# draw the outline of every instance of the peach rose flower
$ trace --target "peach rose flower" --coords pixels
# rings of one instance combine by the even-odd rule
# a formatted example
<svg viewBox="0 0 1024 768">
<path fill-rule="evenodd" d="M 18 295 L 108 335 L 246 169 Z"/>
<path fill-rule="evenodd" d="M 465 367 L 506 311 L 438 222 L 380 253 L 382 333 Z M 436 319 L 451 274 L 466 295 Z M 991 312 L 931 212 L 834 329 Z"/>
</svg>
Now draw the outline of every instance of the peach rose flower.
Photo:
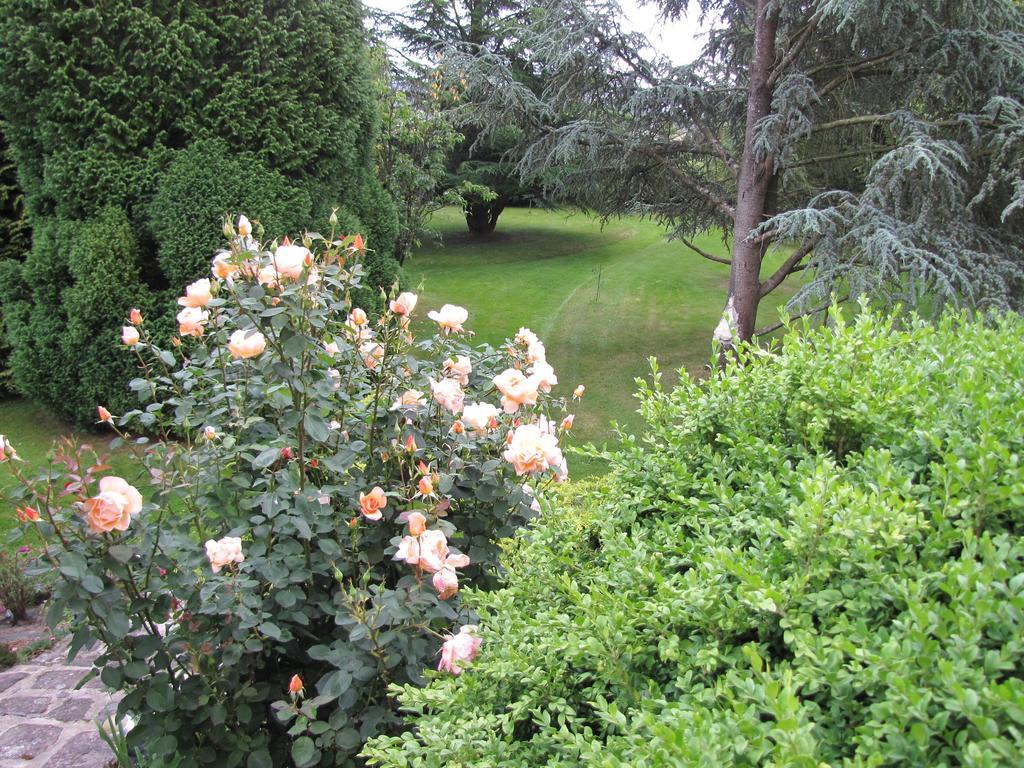
<svg viewBox="0 0 1024 768">
<path fill-rule="evenodd" d="M 545 393 L 550 392 L 552 387 L 558 384 L 558 380 L 554 370 L 545 360 L 537 360 L 532 367 L 530 380 L 536 384 L 538 390 Z"/>
<path fill-rule="evenodd" d="M 272 287 L 276 287 L 281 283 L 291 280 L 297 280 L 301 275 L 304 268 L 312 264 L 312 254 L 305 246 L 290 244 L 281 244 L 271 257 L 271 263 L 261 269 L 258 276 L 259 282 Z"/>
<path fill-rule="evenodd" d="M 179 333 L 183 336 L 192 336 L 201 337 L 204 331 L 204 324 L 209 320 L 209 313 L 197 307 L 186 307 L 179 312 L 176 318 L 179 324 Z"/>
<path fill-rule="evenodd" d="M 457 380 L 446 378 L 436 382 L 433 378 L 429 379 L 434 400 L 447 410 L 457 414 L 463 410 L 464 404 L 464 393 Z"/>
<path fill-rule="evenodd" d="M 380 520 L 382 516 L 381 510 L 387 506 L 387 499 L 384 490 L 378 486 L 373 488 L 368 494 L 359 493 L 359 501 L 361 512 L 367 519 L 375 521 Z"/>
<path fill-rule="evenodd" d="M 472 371 L 472 366 L 469 356 L 459 355 L 454 359 L 449 359 L 444 362 L 443 367 L 445 376 L 457 380 L 463 387 L 469 384 L 469 375 Z"/>
<path fill-rule="evenodd" d="M 0 434 L 0 462 L 18 458 L 17 453 L 5 435 Z"/>
<path fill-rule="evenodd" d="M 123 344 L 127 346 L 133 346 L 139 342 L 140 336 L 139 331 L 133 326 L 123 326 L 121 338 Z"/>
<path fill-rule="evenodd" d="M 351 310 L 348 318 L 354 325 L 359 326 L 365 325 L 368 321 L 367 313 L 363 309 L 356 307 Z"/>
<path fill-rule="evenodd" d="M 227 346 L 233 358 L 238 359 L 247 359 L 260 355 L 266 348 L 266 339 L 263 334 L 258 331 L 238 329 L 232 333 Z"/>
<path fill-rule="evenodd" d="M 408 515 L 407 520 L 410 536 L 420 536 L 426 529 L 426 519 L 424 515 L 418 511 L 414 511 Z"/>
<path fill-rule="evenodd" d="M 543 343 L 539 341 L 528 346 L 526 356 L 527 360 L 532 363 L 537 362 L 542 362 L 546 361 L 546 349 Z"/>
<path fill-rule="evenodd" d="M 529 329 L 522 326 L 517 333 L 515 340 L 516 343 L 523 346 L 528 347 L 539 342 L 539 337 Z"/>
<path fill-rule="evenodd" d="M 137 308 L 132 307 L 130 311 L 129 316 L 130 322 L 134 325 L 138 325 L 143 323 L 143 317 L 141 311 Z"/>
<path fill-rule="evenodd" d="M 108 409 L 103 406 L 97 406 L 97 413 L 99 422 L 111 422 L 112 418 L 111 414 Z"/>
<path fill-rule="evenodd" d="M 573 426 L 575 417 L 574 414 L 568 414 L 562 421 L 560 426 L 564 430 L 571 430 Z"/>
<path fill-rule="evenodd" d="M 252 232 L 252 227 L 249 219 L 244 215 L 240 215 L 236 227 L 239 235 L 244 238 L 250 236 Z"/>
<path fill-rule="evenodd" d="M 366 342 L 361 345 L 360 350 L 363 357 L 363 362 L 368 369 L 373 370 L 377 367 L 380 361 L 384 358 L 385 350 L 383 346 L 374 342 Z"/>
<path fill-rule="evenodd" d="M 395 402 L 392 406 L 392 410 L 396 410 L 404 408 L 413 408 L 425 406 L 426 402 L 423 392 L 417 390 L 409 389 L 404 392 Z"/>
<path fill-rule="evenodd" d="M 514 369 L 508 369 L 493 379 L 493 383 L 502 394 L 501 401 L 504 411 L 509 414 L 514 413 L 521 405 L 535 405 L 537 401 L 539 380 L 529 379 L 523 375 L 521 371 Z"/>
<path fill-rule="evenodd" d="M 419 564 L 420 546 L 419 535 L 408 535 L 403 537 L 393 558 L 395 560 L 401 560 L 406 562 L 407 564 L 415 566 Z"/>
<path fill-rule="evenodd" d="M 289 694 L 296 695 L 302 691 L 304 687 L 303 681 L 299 675 L 295 673 L 289 682 L 288 689 Z"/>
<path fill-rule="evenodd" d="M 434 573 L 445 567 L 455 568 L 466 567 L 471 563 L 469 557 L 463 554 L 450 554 L 445 534 L 439 530 L 426 530 L 419 538 L 419 544 L 418 565 L 427 572 Z"/>
<path fill-rule="evenodd" d="M 468 312 L 464 307 L 448 304 L 444 304 L 440 311 L 432 311 L 428 312 L 428 317 L 436 322 L 445 333 L 456 332 L 461 332 L 464 330 L 463 325 L 468 319 Z"/>
<path fill-rule="evenodd" d="M 119 477 L 109 476 L 101 479 L 99 483 L 99 493 L 83 503 L 86 523 L 92 533 L 105 533 L 114 530 L 124 531 L 128 529 L 132 516 L 138 514 L 142 506 L 142 497 L 138 490 Z"/>
<path fill-rule="evenodd" d="M 582 399 L 585 391 L 585 387 L 582 383 L 574 389 L 573 395 L 574 399 Z"/>
<path fill-rule="evenodd" d="M 477 656 L 483 639 L 476 637 L 477 625 L 463 625 L 457 635 L 449 635 L 442 646 L 441 659 L 438 665 L 438 671 L 447 671 L 454 675 L 459 675 L 463 670 L 460 664 L 471 663 Z"/>
<path fill-rule="evenodd" d="M 186 295 L 178 299 L 178 304 L 185 307 L 205 307 L 212 299 L 210 279 L 204 278 L 194 282 L 186 287 Z"/>
<path fill-rule="evenodd" d="M 420 496 L 427 497 L 434 495 L 434 488 L 432 479 L 428 476 L 423 476 L 418 482 L 418 491 Z"/>
<path fill-rule="evenodd" d="M 417 294 L 410 292 L 403 292 L 395 299 L 390 302 L 390 310 L 395 314 L 407 317 L 413 312 L 418 300 Z"/>
<path fill-rule="evenodd" d="M 498 410 L 494 405 L 487 403 L 475 403 L 464 407 L 461 418 L 464 425 L 478 436 L 484 435 L 490 427 L 492 420 L 497 418 Z"/>
<path fill-rule="evenodd" d="M 215 256 L 211 264 L 211 273 L 216 277 L 222 279 L 230 278 L 240 267 L 230 262 L 230 253 L 227 251 L 219 251 Z"/>
<path fill-rule="evenodd" d="M 232 563 L 241 563 L 245 559 L 241 549 L 241 538 L 228 536 L 217 540 L 208 540 L 205 544 L 206 553 L 213 572 L 217 573 L 224 567 Z"/>
<path fill-rule="evenodd" d="M 514 432 L 508 447 L 503 454 L 504 458 L 515 467 L 517 475 L 543 472 L 553 467 L 557 471 L 564 463 L 564 457 L 558 445 L 556 436 L 541 429 L 537 424 L 525 424 L 518 427 Z"/>
<path fill-rule="evenodd" d="M 458 591 L 459 586 L 457 572 L 453 569 L 448 567 L 444 567 L 437 571 L 432 578 L 432 584 L 439 594 L 440 599 L 446 600 L 455 595 Z"/>
</svg>

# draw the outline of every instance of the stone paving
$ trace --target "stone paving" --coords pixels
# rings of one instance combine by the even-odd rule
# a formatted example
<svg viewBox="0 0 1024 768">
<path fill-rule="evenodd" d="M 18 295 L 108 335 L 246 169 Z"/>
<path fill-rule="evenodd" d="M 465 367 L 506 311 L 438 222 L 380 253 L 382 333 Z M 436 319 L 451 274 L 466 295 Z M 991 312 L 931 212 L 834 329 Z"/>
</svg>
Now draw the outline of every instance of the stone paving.
<svg viewBox="0 0 1024 768">
<path fill-rule="evenodd" d="M 70 665 L 66 663 L 66 642 L 28 661 L 0 673 L 0 768 L 106 768 L 115 764 L 109 749 L 97 733 L 97 721 L 104 721 L 115 705 L 115 699 L 105 691 L 97 678 L 78 690 L 74 688 L 89 669 L 96 652 L 82 651 Z"/>
</svg>

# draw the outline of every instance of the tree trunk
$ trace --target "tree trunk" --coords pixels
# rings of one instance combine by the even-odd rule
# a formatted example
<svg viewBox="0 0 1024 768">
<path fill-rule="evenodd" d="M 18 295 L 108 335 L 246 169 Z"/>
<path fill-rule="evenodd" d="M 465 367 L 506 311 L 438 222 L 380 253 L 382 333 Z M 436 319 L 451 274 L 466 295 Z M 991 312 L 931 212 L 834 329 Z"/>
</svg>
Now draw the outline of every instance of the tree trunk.
<svg viewBox="0 0 1024 768">
<path fill-rule="evenodd" d="M 770 0 L 757 0 L 754 28 L 754 45 L 750 69 L 743 153 L 739 169 L 733 236 L 732 262 L 728 297 L 722 319 L 714 332 L 724 351 L 731 349 L 737 341 L 750 341 L 753 337 L 760 295 L 760 269 L 764 250 L 761 243 L 748 241 L 749 234 L 764 221 L 769 190 L 774 173 L 774 163 L 770 157 L 761 161 L 757 160 L 754 144 L 757 123 L 769 113 L 773 92 L 769 80 L 776 52 L 777 11 L 765 12 Z"/>
<path fill-rule="evenodd" d="M 477 202 L 468 204 L 465 209 L 465 214 L 468 228 L 473 235 L 479 237 L 484 237 L 491 234 L 494 230 L 498 219 L 506 204 L 502 197 L 489 203 Z"/>
</svg>

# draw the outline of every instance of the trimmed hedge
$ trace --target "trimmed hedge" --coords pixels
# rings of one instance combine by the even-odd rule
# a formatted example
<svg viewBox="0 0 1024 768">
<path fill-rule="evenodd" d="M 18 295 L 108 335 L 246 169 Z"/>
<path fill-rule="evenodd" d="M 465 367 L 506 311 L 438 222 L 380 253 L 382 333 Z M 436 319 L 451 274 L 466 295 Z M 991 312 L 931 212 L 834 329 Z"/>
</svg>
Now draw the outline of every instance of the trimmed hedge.
<svg viewBox="0 0 1024 768">
<path fill-rule="evenodd" d="M 480 617 L 483 648 L 469 672 L 399 692 L 413 728 L 400 737 L 376 739 L 365 749 L 372 765 L 525 768 L 545 765 L 656 766 L 1008 766 L 1024 764 L 1024 319 L 1006 314 L 987 323 L 946 316 L 937 327 L 914 321 L 905 331 L 867 312 L 849 326 L 834 314 L 834 328 L 786 335 L 778 354 L 755 353 L 704 383 L 685 380 L 673 391 L 646 385 L 639 393 L 648 431 L 613 456 L 605 487 L 574 515 L 555 505 L 506 553 L 507 585 L 502 591 L 464 596 Z"/>
<path fill-rule="evenodd" d="M 152 320 L 170 327 L 170 311 L 163 292 L 179 293 L 185 284 L 208 274 L 210 252 L 220 242 L 223 216 L 243 213 L 263 223 L 269 236 L 299 235 L 301 225 L 325 225 L 332 208 L 341 206 L 340 221 L 359 227 L 380 264 L 369 272 L 379 287 L 389 287 L 399 275 L 391 255 L 397 224 L 393 206 L 372 174 L 377 115 L 360 4 L 354 0 L 243 0 L 134 3 L 130 0 L 70 5 L 52 0 L 0 0 L 0 110 L 36 240 L 18 278 L 11 271 L 0 291 L 4 312 L 18 318 L 9 327 L 14 378 L 24 394 L 49 402 L 60 414 L 86 424 L 94 421 L 95 395 L 110 404 L 125 390 L 122 381 L 105 393 L 98 388 L 57 387 L 47 380 L 55 370 L 77 367 L 75 356 L 92 355 L 102 343 L 69 353 L 66 343 L 41 351 L 38 338 L 50 338 L 57 318 L 70 318 L 70 308 L 56 303 L 79 279 L 71 270 L 71 230 L 120 209 L 130 224 L 138 266 L 134 284 L 123 288 L 162 312 Z M 117 367 L 102 371 L 104 354 L 93 359 L 97 382 L 113 382 L 121 373 Z M 116 340 L 120 316 L 110 316 L 102 333 Z M 30 276 L 47 271 L 51 282 L 37 287 Z M 45 305 L 24 306 L 28 295 Z"/>
</svg>

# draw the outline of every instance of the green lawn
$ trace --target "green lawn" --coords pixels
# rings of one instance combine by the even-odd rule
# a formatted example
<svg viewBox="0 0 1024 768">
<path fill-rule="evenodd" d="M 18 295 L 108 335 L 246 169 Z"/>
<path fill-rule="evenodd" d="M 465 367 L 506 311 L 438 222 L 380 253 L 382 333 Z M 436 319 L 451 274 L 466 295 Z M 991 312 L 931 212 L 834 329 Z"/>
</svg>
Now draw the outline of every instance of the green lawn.
<svg viewBox="0 0 1024 768">
<path fill-rule="evenodd" d="M 560 381 L 555 393 L 568 394 L 579 382 L 587 386 L 587 395 L 577 410 L 577 438 L 601 444 L 613 437 L 609 424 L 614 421 L 628 430 L 637 428 L 634 379 L 649 374 L 648 357 L 656 357 L 663 371 L 698 371 L 711 360 L 711 334 L 720 317 L 726 294 L 729 268 L 700 258 L 676 242 L 667 242 L 661 226 L 634 218 L 612 221 L 602 229 L 599 221 L 579 214 L 523 209 L 505 210 L 492 237 L 479 241 L 468 234 L 460 211 L 446 208 L 435 216 L 434 225 L 443 235 L 443 245 L 422 248 L 405 266 L 412 285 L 422 285 L 418 315 L 447 302 L 463 305 L 471 312 L 468 327 L 482 340 L 496 345 L 525 325 L 541 336 Z M 762 305 L 762 322 L 778 319 L 778 307 L 792 294 L 782 288 Z M 726 255 L 721 238 L 709 234 L 697 241 L 707 251 Z M 573 465 L 573 475 L 600 473 L 601 468 L 578 458 Z"/>
</svg>

